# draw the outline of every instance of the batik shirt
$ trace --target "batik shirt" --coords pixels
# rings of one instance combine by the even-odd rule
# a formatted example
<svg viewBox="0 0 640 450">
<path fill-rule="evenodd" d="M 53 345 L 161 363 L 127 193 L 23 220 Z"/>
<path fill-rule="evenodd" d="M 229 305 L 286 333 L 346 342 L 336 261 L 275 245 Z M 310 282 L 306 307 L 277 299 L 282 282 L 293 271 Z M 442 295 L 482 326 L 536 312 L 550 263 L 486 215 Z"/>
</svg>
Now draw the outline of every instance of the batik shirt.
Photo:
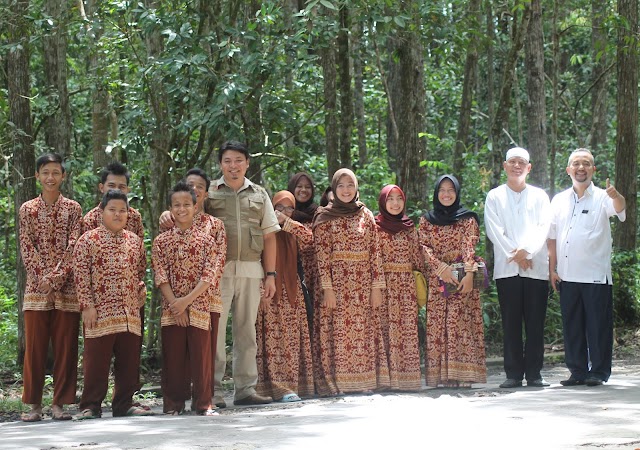
<svg viewBox="0 0 640 450">
<path fill-rule="evenodd" d="M 23 310 L 35 310 L 42 311 L 55 309 L 76 313 L 79 309 L 72 275 L 74 246 L 81 233 L 82 210 L 78 203 L 60 195 L 53 205 L 47 205 L 41 196 L 22 204 L 19 211 L 20 249 L 27 276 L 23 306 Z M 48 281 L 55 294 L 51 296 L 37 292 L 38 284 L 44 280 Z"/>
<path fill-rule="evenodd" d="M 103 211 L 100 206 L 96 206 L 85 215 L 82 221 L 82 231 L 83 233 L 93 229 L 97 228 L 103 224 Z M 128 211 L 127 223 L 125 228 L 138 236 L 142 239 L 144 239 L 144 229 L 141 214 L 135 209 L 129 206 Z"/>
</svg>

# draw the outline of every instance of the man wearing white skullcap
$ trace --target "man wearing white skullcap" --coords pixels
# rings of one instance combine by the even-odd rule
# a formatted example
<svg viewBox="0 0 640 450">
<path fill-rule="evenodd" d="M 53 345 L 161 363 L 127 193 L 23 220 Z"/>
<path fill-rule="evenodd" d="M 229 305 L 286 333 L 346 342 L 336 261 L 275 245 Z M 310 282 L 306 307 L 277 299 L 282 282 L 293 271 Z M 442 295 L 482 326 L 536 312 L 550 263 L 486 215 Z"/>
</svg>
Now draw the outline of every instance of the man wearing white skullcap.
<svg viewBox="0 0 640 450">
<path fill-rule="evenodd" d="M 486 232 L 494 247 L 494 267 L 493 276 L 496 281 L 503 325 L 504 367 L 507 379 L 499 386 L 503 388 L 521 387 L 523 378 L 527 380 L 527 386 L 542 387 L 549 385 L 541 376 L 544 353 L 544 326 L 549 288 L 548 283 L 548 255 L 546 241 L 551 217 L 549 197 L 544 190 L 525 183 L 531 168 L 529 152 L 523 148 L 516 147 L 508 150 L 503 166 L 507 177 L 506 183 L 491 190 L 487 196 L 485 206 L 485 222 Z M 526 338 L 523 344 L 522 324 L 524 320 Z"/>
</svg>

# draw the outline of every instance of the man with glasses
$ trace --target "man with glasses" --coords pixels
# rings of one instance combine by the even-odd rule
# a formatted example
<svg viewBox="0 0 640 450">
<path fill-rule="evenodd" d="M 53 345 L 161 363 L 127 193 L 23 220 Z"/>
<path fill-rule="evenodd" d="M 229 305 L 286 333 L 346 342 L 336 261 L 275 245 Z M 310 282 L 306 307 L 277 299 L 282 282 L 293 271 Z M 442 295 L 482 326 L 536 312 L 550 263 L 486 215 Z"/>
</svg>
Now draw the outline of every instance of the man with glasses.
<svg viewBox="0 0 640 450">
<path fill-rule="evenodd" d="M 560 293 L 566 364 L 572 375 L 560 383 L 565 386 L 585 385 L 598 387 L 608 380 L 611 373 L 613 337 L 613 313 L 611 264 L 612 242 L 609 218 L 615 214 L 623 222 L 626 218 L 624 197 L 606 179 L 606 189 L 597 188 L 591 180 L 596 169 L 592 153 L 588 149 L 580 148 L 571 153 L 566 170 L 572 181 L 572 187 L 556 195 L 551 203 L 552 217 L 548 243 L 550 280 L 553 288 Z"/>
<path fill-rule="evenodd" d="M 527 386 L 544 387 L 550 385 L 541 377 L 544 353 L 544 326 L 548 295 L 548 254 L 546 244 L 550 223 L 550 204 L 548 196 L 543 190 L 525 183 L 531 167 L 528 151 L 516 146 L 508 151 L 503 165 L 507 178 L 506 184 L 500 185 L 488 193 L 485 205 L 485 222 L 486 232 L 494 247 L 494 268 L 493 275 L 496 282 L 503 326 L 504 366 L 507 379 L 501 384 L 500 388 L 513 388 L 522 386 L 523 377 L 527 380 Z M 523 343 L 522 322 L 527 340 Z"/>
</svg>

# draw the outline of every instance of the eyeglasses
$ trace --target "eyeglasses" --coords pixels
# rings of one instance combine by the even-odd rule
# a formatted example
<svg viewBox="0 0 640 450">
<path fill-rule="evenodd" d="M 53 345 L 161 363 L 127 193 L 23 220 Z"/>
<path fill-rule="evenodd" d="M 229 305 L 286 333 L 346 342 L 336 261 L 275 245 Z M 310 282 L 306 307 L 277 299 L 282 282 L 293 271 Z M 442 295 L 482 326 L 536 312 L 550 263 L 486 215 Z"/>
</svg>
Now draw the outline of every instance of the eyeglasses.
<svg viewBox="0 0 640 450">
<path fill-rule="evenodd" d="M 520 159 L 514 158 L 510 159 L 507 162 L 508 165 L 513 167 L 518 166 L 525 166 L 529 163 L 525 161 Z"/>
<path fill-rule="evenodd" d="M 280 204 L 276 204 L 278 205 L 275 205 L 275 210 L 282 212 L 291 213 L 294 211 L 294 208 L 290 206 L 285 206 Z"/>
<path fill-rule="evenodd" d="M 588 169 L 592 167 L 594 165 L 589 161 L 574 161 L 571 163 L 571 167 L 574 168 L 578 168 L 581 166 L 582 166 L 586 169 Z"/>
</svg>

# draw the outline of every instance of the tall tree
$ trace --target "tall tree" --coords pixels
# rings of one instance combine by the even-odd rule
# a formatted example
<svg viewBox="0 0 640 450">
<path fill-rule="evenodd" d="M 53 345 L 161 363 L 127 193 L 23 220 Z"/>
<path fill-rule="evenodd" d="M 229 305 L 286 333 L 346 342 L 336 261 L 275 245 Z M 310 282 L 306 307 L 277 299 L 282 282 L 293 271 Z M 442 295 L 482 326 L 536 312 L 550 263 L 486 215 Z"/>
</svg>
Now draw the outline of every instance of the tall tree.
<svg viewBox="0 0 640 450">
<path fill-rule="evenodd" d="M 337 61 L 339 76 L 340 108 L 340 136 L 339 141 L 341 166 L 349 168 L 352 166 L 351 157 L 351 137 L 353 126 L 353 97 L 351 83 L 350 34 L 350 19 L 348 5 L 343 5 L 339 12 L 340 28 L 337 38 Z"/>
<path fill-rule="evenodd" d="M 615 163 L 616 171 L 616 187 L 627 200 L 626 208 L 626 221 L 616 227 L 614 235 L 614 246 L 619 249 L 635 252 L 637 239 L 637 167 L 638 159 L 637 155 L 638 145 L 638 62 L 637 45 L 638 15 L 638 0 L 618 0 L 618 11 L 622 21 L 618 30 L 617 55 L 617 130 Z"/>
<path fill-rule="evenodd" d="M 453 165 L 453 172 L 462 182 L 462 176 L 464 164 L 463 154 L 468 151 L 469 143 L 469 134 L 471 123 L 472 104 L 474 97 L 474 91 L 477 81 L 479 34 L 480 17 L 480 0 L 471 0 L 469 4 L 466 21 L 469 32 L 469 41 L 467 47 L 467 52 L 464 69 L 463 87 L 458 126 L 454 150 Z"/>
<path fill-rule="evenodd" d="M 10 18 L 8 22 L 8 38 L 10 49 L 7 55 L 8 80 L 8 94 L 10 109 L 10 118 L 12 130 L 11 139 L 13 158 L 13 177 L 16 235 L 20 234 L 18 214 L 21 205 L 36 196 L 35 178 L 35 153 L 33 143 L 33 131 L 30 102 L 31 94 L 29 62 L 30 54 L 30 43 L 29 0 L 11 0 L 9 4 Z M 24 335 L 24 325 L 22 309 L 23 300 L 26 284 L 26 273 L 22 259 L 18 239 L 16 239 L 17 247 L 16 254 L 18 317 L 18 338 L 17 361 L 20 366 L 23 361 L 25 348 Z"/>
<path fill-rule="evenodd" d="M 336 77 L 337 79 L 335 51 L 333 45 L 329 44 L 320 50 L 320 55 L 323 77 L 323 87 L 325 103 L 325 118 L 324 122 L 325 134 L 325 144 L 327 159 L 327 164 L 328 178 L 331 179 L 334 172 L 340 168 L 339 158 L 338 141 L 337 104 Z"/>
<path fill-rule="evenodd" d="M 366 133 L 367 135 L 364 96 L 365 98 L 364 87 L 364 68 L 361 45 L 362 29 L 362 23 L 357 22 L 352 29 L 352 52 L 354 75 L 354 105 L 357 133 L 358 159 L 359 167 L 363 167 L 367 164 L 368 156 Z"/>
<path fill-rule="evenodd" d="M 527 127 L 528 149 L 531 153 L 533 163 L 530 177 L 532 182 L 544 188 L 548 188 L 549 182 L 547 163 L 547 128 L 545 84 L 543 18 L 541 0 L 532 0 L 527 6 L 529 10 L 530 19 L 525 44 L 525 60 L 527 95 Z"/>
<path fill-rule="evenodd" d="M 591 150 L 598 154 L 602 146 L 606 146 L 608 125 L 607 120 L 608 69 L 607 46 L 608 42 L 607 37 L 607 33 L 604 20 L 607 14 L 607 2 L 600 0 L 592 0 L 591 5 L 591 20 L 592 24 L 591 31 L 591 53 L 593 61 L 591 102 L 592 122 L 590 136 L 591 136 L 590 143 Z"/>
<path fill-rule="evenodd" d="M 72 155 L 71 140 L 72 128 L 68 86 L 67 49 L 67 41 L 69 14 L 69 2 L 60 0 L 44 0 L 44 13 L 51 18 L 53 26 L 43 37 L 43 50 L 46 93 L 49 104 L 50 111 L 45 123 L 45 139 L 47 146 L 62 155 L 65 159 L 70 160 Z M 63 187 L 66 196 L 73 196 L 72 173 L 69 169 Z"/>
</svg>

